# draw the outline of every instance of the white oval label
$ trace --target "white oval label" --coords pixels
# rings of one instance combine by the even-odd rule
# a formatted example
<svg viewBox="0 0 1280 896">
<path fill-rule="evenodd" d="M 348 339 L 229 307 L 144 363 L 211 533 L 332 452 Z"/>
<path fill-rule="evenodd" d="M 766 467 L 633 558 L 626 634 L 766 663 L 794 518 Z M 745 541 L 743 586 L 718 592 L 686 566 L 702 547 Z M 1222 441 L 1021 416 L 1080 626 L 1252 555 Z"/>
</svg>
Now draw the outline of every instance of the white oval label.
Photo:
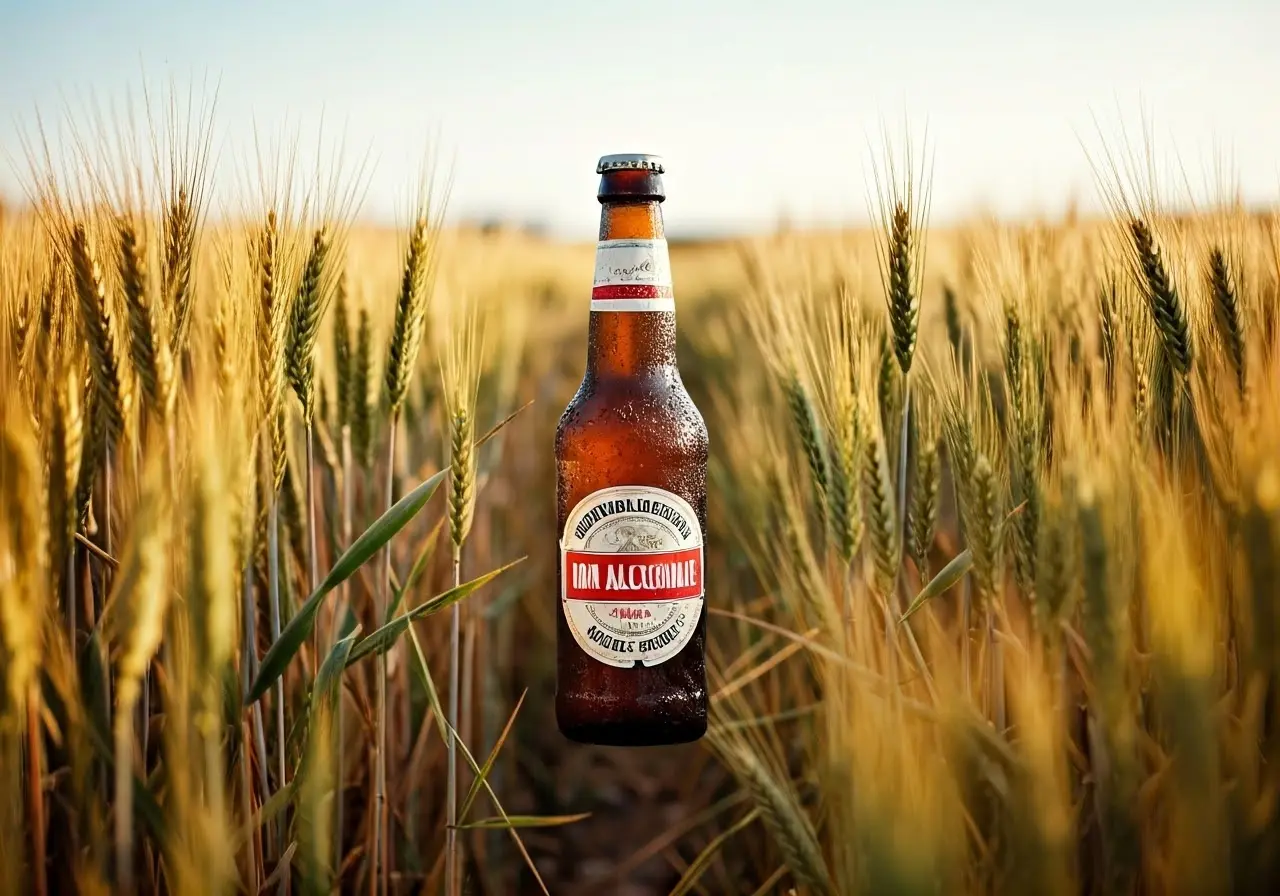
<svg viewBox="0 0 1280 896">
<path fill-rule="evenodd" d="M 681 497 L 661 489 L 642 486 L 619 486 L 596 491 L 581 501 L 568 516 L 560 543 L 562 571 L 561 605 L 574 639 L 591 657 L 614 667 L 655 666 L 676 656 L 692 638 L 701 615 L 705 593 L 703 579 L 703 536 L 694 508 Z"/>
</svg>

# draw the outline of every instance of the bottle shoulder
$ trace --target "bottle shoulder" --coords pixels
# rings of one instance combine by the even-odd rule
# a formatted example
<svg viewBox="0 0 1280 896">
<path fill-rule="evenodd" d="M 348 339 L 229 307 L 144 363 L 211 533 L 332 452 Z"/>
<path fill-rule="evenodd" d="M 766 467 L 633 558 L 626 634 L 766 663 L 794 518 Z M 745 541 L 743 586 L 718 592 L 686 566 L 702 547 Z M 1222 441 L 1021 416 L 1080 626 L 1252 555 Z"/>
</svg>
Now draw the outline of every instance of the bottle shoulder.
<svg viewBox="0 0 1280 896">
<path fill-rule="evenodd" d="M 556 432 L 556 448 L 560 453 L 575 445 L 587 446 L 599 441 L 648 443 L 658 449 L 663 445 L 684 456 L 706 454 L 709 440 L 704 418 L 686 389 L 676 370 L 646 376 L 626 378 L 585 376 L 561 415 Z"/>
</svg>

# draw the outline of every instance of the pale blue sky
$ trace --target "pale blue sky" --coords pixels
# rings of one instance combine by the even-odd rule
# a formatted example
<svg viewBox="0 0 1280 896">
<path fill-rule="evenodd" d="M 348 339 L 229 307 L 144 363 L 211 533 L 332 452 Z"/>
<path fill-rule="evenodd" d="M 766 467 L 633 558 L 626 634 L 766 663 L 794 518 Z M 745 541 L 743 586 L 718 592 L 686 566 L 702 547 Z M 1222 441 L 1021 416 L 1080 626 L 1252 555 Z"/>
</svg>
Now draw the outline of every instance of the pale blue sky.
<svg viewBox="0 0 1280 896">
<path fill-rule="evenodd" d="M 252 148 L 252 122 L 272 135 L 296 128 L 310 136 L 322 110 L 331 129 L 345 128 L 350 143 L 374 154 L 365 211 L 389 216 L 403 207 L 417 159 L 431 133 L 454 160 L 453 216 L 506 216 L 543 222 L 570 238 L 592 239 L 597 218 L 595 160 L 602 153 L 635 150 L 662 153 L 668 162 L 666 218 L 671 232 L 740 231 L 771 224 L 782 210 L 801 225 L 862 219 L 866 212 L 868 141 L 907 114 L 915 130 L 926 120 L 936 157 L 933 208 L 940 220 L 983 206 L 1009 214 L 1061 207 L 1073 192 L 1092 202 L 1093 184 L 1080 138 L 1096 146 L 1095 113 L 1109 133 L 1147 109 L 1163 148 L 1177 149 L 1197 174 L 1216 144 L 1230 151 L 1247 196 L 1262 200 L 1280 194 L 1280 56 L 1280 3 L 1275 0 L 1071 0 L 1054 2 L 961 0 L 727 2 L 723 0 L 406 2 L 75 2 L 71 0 L 0 0 L 0 150 L 19 151 L 17 132 L 35 108 L 56 117 L 66 96 L 120 97 L 148 80 L 220 78 L 217 149 L 225 162 L 242 164 Z M 17 189 L 7 163 L 0 163 L 0 192 Z"/>
</svg>

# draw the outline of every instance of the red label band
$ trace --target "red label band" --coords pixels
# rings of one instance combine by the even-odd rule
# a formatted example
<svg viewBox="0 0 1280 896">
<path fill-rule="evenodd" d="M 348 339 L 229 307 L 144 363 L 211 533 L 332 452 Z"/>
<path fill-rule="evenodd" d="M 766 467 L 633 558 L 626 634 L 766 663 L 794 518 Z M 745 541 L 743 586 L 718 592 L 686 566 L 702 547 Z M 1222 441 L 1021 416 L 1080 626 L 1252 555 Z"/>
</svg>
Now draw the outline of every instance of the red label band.
<svg viewBox="0 0 1280 896">
<path fill-rule="evenodd" d="M 607 284 L 593 287 L 591 299 L 637 299 L 672 298 L 674 293 L 670 285 L 663 286 L 648 284 Z"/>
<path fill-rule="evenodd" d="M 681 551 L 625 554 L 565 551 L 564 579 L 566 599 L 580 601 L 633 603 L 651 601 L 668 601 L 702 597 L 703 592 L 702 573 L 702 549 L 695 548 Z"/>
</svg>

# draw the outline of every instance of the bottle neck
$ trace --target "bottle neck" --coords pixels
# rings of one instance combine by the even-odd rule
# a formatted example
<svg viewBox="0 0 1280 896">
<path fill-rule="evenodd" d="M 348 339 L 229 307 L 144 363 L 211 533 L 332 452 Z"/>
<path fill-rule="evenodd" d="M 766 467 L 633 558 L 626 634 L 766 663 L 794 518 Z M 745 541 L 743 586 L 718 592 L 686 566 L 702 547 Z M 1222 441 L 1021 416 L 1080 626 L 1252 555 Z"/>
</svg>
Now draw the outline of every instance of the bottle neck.
<svg viewBox="0 0 1280 896">
<path fill-rule="evenodd" d="M 615 199 L 603 197 L 591 304 L 588 373 L 597 377 L 633 377 L 668 372 L 676 367 L 674 304 L 669 258 L 663 225 L 660 199 L 621 195 Z"/>
</svg>

